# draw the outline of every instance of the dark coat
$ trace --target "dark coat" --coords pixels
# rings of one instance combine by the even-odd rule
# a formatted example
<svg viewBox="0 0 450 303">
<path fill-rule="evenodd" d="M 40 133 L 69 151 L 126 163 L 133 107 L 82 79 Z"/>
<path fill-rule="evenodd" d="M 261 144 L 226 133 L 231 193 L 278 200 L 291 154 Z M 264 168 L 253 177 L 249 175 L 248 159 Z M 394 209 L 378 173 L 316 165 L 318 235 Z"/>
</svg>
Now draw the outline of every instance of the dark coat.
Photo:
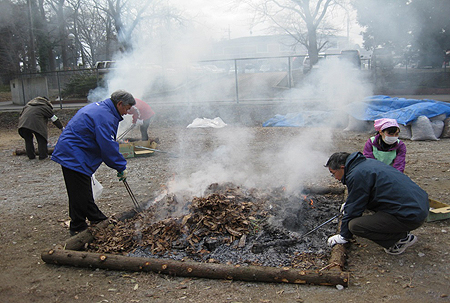
<svg viewBox="0 0 450 303">
<path fill-rule="evenodd" d="M 20 114 L 18 128 L 26 128 L 35 132 L 47 139 L 48 135 L 48 127 L 47 129 L 48 120 L 54 117 L 52 122 L 60 129 L 63 127 L 61 123 L 54 114 L 53 107 L 50 102 L 46 99 L 42 97 L 36 97 L 27 103 Z"/>
<path fill-rule="evenodd" d="M 348 189 L 348 196 L 345 205 L 340 234 L 345 238 L 350 239 L 352 235 L 348 228 L 348 224 L 353 218 L 360 217 L 366 209 L 377 212 L 381 211 L 392 215 L 402 222 L 422 222 L 426 219 L 429 209 L 429 202 L 427 193 L 422 189 L 407 176 L 396 169 L 377 160 L 365 158 L 359 151 L 350 155 L 346 161 L 342 183 L 346 185 Z"/>
</svg>

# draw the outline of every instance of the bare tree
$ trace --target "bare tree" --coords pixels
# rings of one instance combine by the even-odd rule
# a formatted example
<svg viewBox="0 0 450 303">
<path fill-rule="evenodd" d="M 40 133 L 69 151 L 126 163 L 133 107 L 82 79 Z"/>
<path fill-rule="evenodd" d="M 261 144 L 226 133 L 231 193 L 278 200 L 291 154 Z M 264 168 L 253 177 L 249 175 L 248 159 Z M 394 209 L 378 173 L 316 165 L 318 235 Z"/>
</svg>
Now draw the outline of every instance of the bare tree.
<svg viewBox="0 0 450 303">
<path fill-rule="evenodd" d="M 327 41 L 322 41 L 318 35 L 319 28 L 323 32 L 327 32 L 332 31 L 332 28 L 326 25 L 324 21 L 329 9 L 336 4 L 337 0 L 245 0 L 240 0 L 239 2 L 244 3 L 251 7 L 255 13 L 255 22 L 261 22 L 270 21 L 281 31 L 285 32 L 295 39 L 299 43 L 305 46 L 311 59 L 311 64 L 317 63 L 318 59 L 318 54 L 321 49 L 325 47 Z"/>
<path fill-rule="evenodd" d="M 9 81 L 13 75 L 19 73 L 24 66 L 27 54 L 26 55 L 27 43 L 29 42 L 28 27 L 27 23 L 22 21 L 23 11 L 27 9 L 26 3 L 16 4 L 8 0 L 0 0 L 0 17 L 2 21 L 0 24 L 0 67 L 0 74 L 3 83 L 9 83 Z"/>
<path fill-rule="evenodd" d="M 54 70 L 62 64 L 63 69 L 75 68 L 81 59 L 83 66 L 93 66 L 97 60 L 105 60 L 112 59 L 115 52 L 131 50 L 138 29 L 146 35 L 152 37 L 157 37 L 156 32 L 170 27 L 174 21 L 182 23 L 181 14 L 176 10 L 168 6 L 164 0 L 17 0 L 0 0 L 0 15 L 2 19 L 0 26 L 0 37 L 2 41 L 0 48 L 0 62 L 2 66 L 2 75 L 12 75 L 25 70 L 42 72 Z M 25 23 L 23 17 L 23 12 L 27 13 Z M 12 77 L 7 76 L 3 79 Z"/>
<path fill-rule="evenodd" d="M 104 11 L 110 16 L 114 24 L 120 46 L 120 51 L 125 52 L 131 50 L 132 44 L 131 45 L 133 31 L 142 19 L 142 17 L 146 12 L 148 8 L 155 0 L 149 0 L 133 2 L 128 0 L 106 0 L 106 6 L 103 7 Z"/>
</svg>

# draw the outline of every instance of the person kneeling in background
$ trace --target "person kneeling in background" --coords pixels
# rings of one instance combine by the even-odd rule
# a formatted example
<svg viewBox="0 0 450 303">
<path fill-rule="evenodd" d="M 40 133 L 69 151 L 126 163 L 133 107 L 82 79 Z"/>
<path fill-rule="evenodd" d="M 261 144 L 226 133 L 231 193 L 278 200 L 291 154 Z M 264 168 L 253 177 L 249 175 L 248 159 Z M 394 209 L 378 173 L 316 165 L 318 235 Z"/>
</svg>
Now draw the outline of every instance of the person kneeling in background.
<svg viewBox="0 0 450 303">
<path fill-rule="evenodd" d="M 407 176 L 390 166 L 373 159 L 368 159 L 359 152 L 352 153 L 340 152 L 333 154 L 325 165 L 333 176 L 347 186 L 348 196 L 345 203 L 341 206 L 342 218 L 340 233 L 329 238 L 327 243 L 331 246 L 347 243 L 354 235 L 369 239 L 383 247 L 386 253 L 396 255 L 403 253 L 406 249 L 417 241 L 417 237 L 409 232 L 423 225 L 428 215 L 429 207 L 428 194 Z M 375 213 L 362 216 L 366 209 Z"/>
<path fill-rule="evenodd" d="M 18 131 L 20 135 L 25 141 L 25 145 L 26 153 L 29 159 L 35 159 L 36 155 L 33 139 L 33 135 L 35 136 L 38 144 L 39 159 L 42 160 L 48 158 L 48 149 L 47 145 L 48 131 L 47 126 L 49 118 L 53 123 L 53 124 L 61 130 L 63 129 L 63 125 L 56 115 L 54 114 L 52 105 L 48 98 L 39 96 L 33 99 L 26 104 L 21 113 L 19 118 Z"/>
<path fill-rule="evenodd" d="M 382 118 L 374 121 L 374 127 L 377 132 L 375 136 L 370 138 L 366 143 L 364 147 L 363 154 L 366 158 L 376 159 L 384 163 L 392 166 L 401 172 L 404 172 L 406 160 L 406 146 L 398 137 L 400 130 L 399 125 L 395 119 Z"/>
</svg>

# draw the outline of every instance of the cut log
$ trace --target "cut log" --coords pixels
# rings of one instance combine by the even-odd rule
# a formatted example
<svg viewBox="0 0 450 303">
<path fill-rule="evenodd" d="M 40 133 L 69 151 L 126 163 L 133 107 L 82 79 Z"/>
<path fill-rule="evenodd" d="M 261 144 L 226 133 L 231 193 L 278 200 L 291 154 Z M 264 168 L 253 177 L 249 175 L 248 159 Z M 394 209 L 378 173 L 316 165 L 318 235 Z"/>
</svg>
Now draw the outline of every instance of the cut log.
<svg viewBox="0 0 450 303">
<path fill-rule="evenodd" d="M 93 232 L 97 229 L 104 229 L 109 224 L 109 220 L 104 220 L 95 226 L 91 227 L 68 239 L 66 241 L 64 244 L 64 248 L 67 250 L 80 250 L 84 249 L 85 245 L 93 241 L 94 239 Z M 129 210 L 131 211 L 124 212 L 117 216 L 117 219 L 120 221 L 130 218 L 137 214 L 135 210 Z"/>
<path fill-rule="evenodd" d="M 346 249 L 344 245 L 340 244 L 337 244 L 333 246 L 330 259 L 329 262 L 330 265 L 334 265 L 337 267 L 341 270 L 344 268 L 346 260 Z"/>
<path fill-rule="evenodd" d="M 102 254 L 58 249 L 50 249 L 52 250 L 42 252 L 41 257 L 43 261 L 50 264 L 69 265 L 80 267 L 96 268 L 125 271 L 136 271 L 153 272 L 177 276 L 235 280 L 258 282 L 272 282 L 334 286 L 339 284 L 344 286 L 348 286 L 349 280 L 349 273 L 335 270 L 308 271 L 287 267 L 281 268 L 257 266 L 245 266 L 195 262 L 191 261 L 180 261 L 163 259 L 136 257 L 131 257 L 119 255 Z"/>
<path fill-rule="evenodd" d="M 17 148 L 13 153 L 13 155 L 26 155 L 26 151 L 25 149 L 21 149 Z M 53 153 L 54 149 L 53 147 L 49 147 L 48 150 L 48 155 L 51 155 Z M 39 152 L 36 148 L 35 150 L 35 154 L 39 154 Z"/>
<path fill-rule="evenodd" d="M 345 189 L 344 187 L 323 187 L 320 186 L 316 187 L 309 187 L 305 188 L 302 190 L 302 194 L 318 194 L 322 195 L 329 194 L 343 194 Z"/>
</svg>

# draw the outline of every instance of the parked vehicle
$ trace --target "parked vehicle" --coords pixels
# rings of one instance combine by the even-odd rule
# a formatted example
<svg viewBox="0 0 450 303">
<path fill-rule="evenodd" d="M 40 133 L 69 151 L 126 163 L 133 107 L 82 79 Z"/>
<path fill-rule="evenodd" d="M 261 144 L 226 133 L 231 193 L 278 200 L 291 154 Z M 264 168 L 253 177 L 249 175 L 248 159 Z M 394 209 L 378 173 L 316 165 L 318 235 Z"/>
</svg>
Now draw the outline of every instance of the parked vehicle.
<svg viewBox="0 0 450 303">
<path fill-rule="evenodd" d="M 259 69 L 260 72 L 268 72 L 272 71 L 272 70 L 271 66 L 267 64 L 263 64 Z"/>
<path fill-rule="evenodd" d="M 97 61 L 95 65 L 95 67 L 98 71 L 100 73 L 104 73 L 108 72 L 108 70 L 115 67 L 115 61 Z"/>
<path fill-rule="evenodd" d="M 342 50 L 340 54 L 340 59 L 343 60 L 347 61 L 353 64 L 353 66 L 359 69 L 361 69 L 361 58 L 359 50 Z"/>
<path fill-rule="evenodd" d="M 308 56 L 306 56 L 303 61 L 303 74 L 305 74 L 312 70 L 310 69 L 313 68 L 318 68 L 318 65 L 321 60 L 325 59 L 325 55 L 321 55 L 319 54 L 318 58 L 318 62 L 314 65 L 311 68 L 311 64 L 310 57 Z"/>
<path fill-rule="evenodd" d="M 444 68 L 446 68 L 450 66 L 450 49 L 448 49 L 445 51 L 444 58 L 442 66 Z"/>
<path fill-rule="evenodd" d="M 394 53 L 391 49 L 387 48 L 378 48 L 373 50 L 371 62 L 371 69 L 389 70 L 393 69 L 394 65 Z"/>
</svg>

